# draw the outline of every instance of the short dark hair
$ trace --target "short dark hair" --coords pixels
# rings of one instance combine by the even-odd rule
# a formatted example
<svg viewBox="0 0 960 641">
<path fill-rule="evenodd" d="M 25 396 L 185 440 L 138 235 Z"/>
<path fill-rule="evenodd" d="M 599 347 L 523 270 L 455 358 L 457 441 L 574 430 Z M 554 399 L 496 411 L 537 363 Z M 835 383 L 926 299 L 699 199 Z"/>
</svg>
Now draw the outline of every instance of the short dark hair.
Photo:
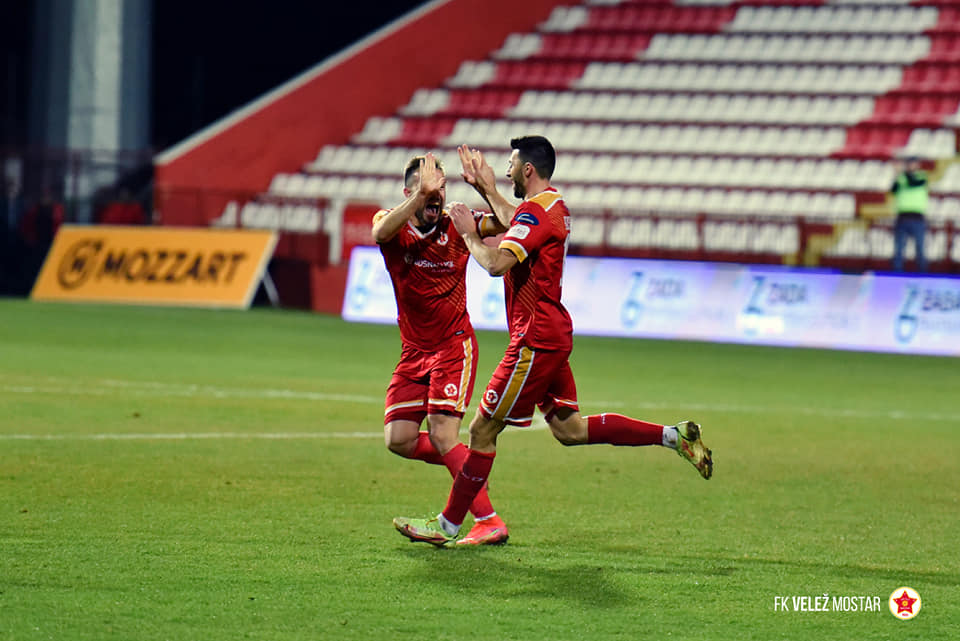
<svg viewBox="0 0 960 641">
<path fill-rule="evenodd" d="M 554 148 L 547 138 L 537 135 L 512 138 L 510 144 L 512 149 L 518 150 L 518 157 L 522 163 L 530 162 L 540 177 L 549 180 L 552 176 L 556 163 L 556 156 Z"/>
<path fill-rule="evenodd" d="M 411 181 L 413 174 L 419 171 L 420 162 L 425 160 L 425 155 L 418 155 L 411 158 L 407 163 L 404 172 L 404 185 L 408 188 L 412 186 Z M 443 165 L 440 159 L 436 157 L 436 167 L 442 171 L 444 171 Z"/>
</svg>

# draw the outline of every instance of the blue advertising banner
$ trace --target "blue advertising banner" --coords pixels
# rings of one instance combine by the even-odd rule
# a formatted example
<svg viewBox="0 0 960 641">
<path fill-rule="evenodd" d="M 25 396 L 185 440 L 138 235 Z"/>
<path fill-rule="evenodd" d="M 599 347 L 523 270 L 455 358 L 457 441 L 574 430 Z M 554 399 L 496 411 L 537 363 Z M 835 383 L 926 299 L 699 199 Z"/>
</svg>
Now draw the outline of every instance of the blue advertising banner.
<svg viewBox="0 0 960 641">
<path fill-rule="evenodd" d="M 774 267 L 697 262 L 573 257 L 567 259 L 563 287 L 564 302 L 572 316 L 577 334 L 692 340 L 956 356 L 960 356 L 960 278 L 864 274 L 854 275 Z M 396 308 L 391 284 L 378 249 L 358 246 L 352 253 L 343 309 L 343 319 L 363 322 L 396 323 Z M 490 277 L 472 260 L 467 270 L 468 310 L 476 329 L 506 330 L 502 279 Z"/>
</svg>

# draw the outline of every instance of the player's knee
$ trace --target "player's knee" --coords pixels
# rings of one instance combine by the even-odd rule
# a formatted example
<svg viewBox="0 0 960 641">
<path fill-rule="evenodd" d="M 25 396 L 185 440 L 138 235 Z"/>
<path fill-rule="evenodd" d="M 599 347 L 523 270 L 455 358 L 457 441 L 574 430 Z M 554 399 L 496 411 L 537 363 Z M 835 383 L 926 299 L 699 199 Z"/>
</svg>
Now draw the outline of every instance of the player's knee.
<svg viewBox="0 0 960 641">
<path fill-rule="evenodd" d="M 470 427 L 470 448 L 482 451 L 489 451 L 495 447 L 497 437 L 503 426 L 493 421 L 483 420 L 475 420 Z"/>
<path fill-rule="evenodd" d="M 408 458 L 412 455 L 415 447 L 415 442 L 409 441 L 403 442 L 387 442 L 387 448 L 393 453 L 403 457 Z"/>
<path fill-rule="evenodd" d="M 459 441 L 460 418 L 447 415 L 432 415 L 428 417 L 428 425 L 429 437 L 435 449 L 443 455 L 450 451 Z"/>
<path fill-rule="evenodd" d="M 417 434 L 407 434 L 405 430 L 396 429 L 390 424 L 386 424 L 384 430 L 384 436 L 385 444 L 388 450 L 402 457 L 409 458 L 413 453 L 417 444 Z"/>
<path fill-rule="evenodd" d="M 456 431 L 452 434 L 445 432 L 439 432 L 437 433 L 431 433 L 430 436 L 431 442 L 436 450 L 442 455 L 444 455 L 456 446 L 459 441 L 459 436 Z"/>
<path fill-rule="evenodd" d="M 568 446 L 579 445 L 581 443 L 574 435 L 567 431 L 551 428 L 555 439 L 563 445 Z"/>
</svg>

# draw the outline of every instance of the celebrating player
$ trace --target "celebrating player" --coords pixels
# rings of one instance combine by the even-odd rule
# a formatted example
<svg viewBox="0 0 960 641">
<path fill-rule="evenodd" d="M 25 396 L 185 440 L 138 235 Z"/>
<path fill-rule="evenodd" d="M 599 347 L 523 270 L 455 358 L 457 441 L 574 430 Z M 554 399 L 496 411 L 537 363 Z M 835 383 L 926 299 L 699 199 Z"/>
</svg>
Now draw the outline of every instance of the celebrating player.
<svg viewBox="0 0 960 641">
<path fill-rule="evenodd" d="M 515 196 L 524 200 L 515 208 L 496 189 L 494 173 L 478 151 L 462 146 L 459 150 L 464 178 L 486 199 L 506 233 L 497 248 L 485 245 L 477 234 L 470 210 L 460 204 L 452 206 L 449 214 L 473 257 L 493 276 L 503 276 L 510 341 L 502 360 L 490 379 L 470 427 L 469 455 L 455 479 L 445 509 L 432 519 L 395 518 L 394 525 L 407 538 L 440 546 L 456 539 L 469 504 L 486 483 L 495 458 L 497 437 L 506 425 L 529 427 L 537 405 L 556 439 L 565 445 L 604 443 L 623 446 L 662 445 L 676 450 L 681 457 L 691 462 L 705 480 L 712 476 L 712 453 L 700 439 L 700 425 L 687 420 L 670 427 L 610 413 L 582 417 L 579 411 L 575 382 L 568 360 L 572 347 L 572 321 L 561 301 L 561 285 L 571 218 L 560 194 L 549 184 L 555 167 L 555 150 L 549 141 L 540 135 L 512 139 L 507 177 L 513 182 Z"/>
<path fill-rule="evenodd" d="M 468 449 L 459 439 L 460 424 L 471 397 L 476 374 L 477 342 L 466 308 L 465 273 L 470 253 L 445 211 L 445 178 L 441 163 L 430 153 L 410 159 L 405 170 L 403 195 L 407 198 L 394 209 L 378 211 L 373 220 L 372 234 L 381 251 L 394 288 L 403 351 L 386 393 L 385 442 L 390 451 L 404 457 L 445 466 L 454 477 L 467 459 Z M 458 544 L 476 545 L 506 543 L 508 529 L 492 507 L 485 488 L 480 487 L 468 503 L 477 523 Z M 475 235 L 488 226 L 483 217 L 467 212 Z M 419 431 L 425 417 L 428 432 Z"/>
</svg>

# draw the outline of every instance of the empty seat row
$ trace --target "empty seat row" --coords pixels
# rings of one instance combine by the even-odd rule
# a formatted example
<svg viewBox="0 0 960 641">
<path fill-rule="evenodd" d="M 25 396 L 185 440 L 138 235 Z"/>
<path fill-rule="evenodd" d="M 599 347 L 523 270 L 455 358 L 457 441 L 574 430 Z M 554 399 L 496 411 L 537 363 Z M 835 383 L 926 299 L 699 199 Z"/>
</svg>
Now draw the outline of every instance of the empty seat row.
<svg viewBox="0 0 960 641">
<path fill-rule="evenodd" d="M 836 127 L 697 125 L 662 125 L 570 122 L 516 119 L 479 119 L 461 118 L 451 124 L 431 118 L 412 120 L 376 117 L 369 120 L 361 133 L 352 142 L 432 147 L 465 144 L 486 148 L 501 149 L 515 136 L 536 132 L 548 136 L 560 150 L 571 151 L 578 150 L 634 153 L 649 152 L 770 156 L 842 156 L 888 158 L 898 153 L 930 158 L 952 157 L 957 151 L 957 132 L 947 128 L 930 129 L 905 126 L 858 125 L 850 128 Z M 438 126 L 418 137 L 410 135 L 406 123 L 419 123 Z"/>
<path fill-rule="evenodd" d="M 575 33 L 511 34 L 500 49 L 493 53 L 494 60 L 516 60 L 627 61 L 639 59 L 647 60 L 824 63 L 865 64 L 910 64 L 924 58 L 934 61 L 954 62 L 960 59 L 960 40 L 955 33 L 933 36 L 911 34 L 907 35 L 846 35 L 823 33 L 802 35 L 740 34 L 728 32 L 721 34 L 613 34 Z"/>
<path fill-rule="evenodd" d="M 633 4 L 591 9 L 577 27 L 586 30 L 625 30 L 671 32 L 715 32 L 721 29 L 735 17 L 736 8 L 720 6 L 706 6 L 697 8 L 677 6 L 666 3 L 641 5 Z M 561 23 L 564 27 L 575 24 L 575 20 L 568 15 L 567 21 Z"/>
<path fill-rule="evenodd" d="M 521 60 L 506 60 L 502 61 L 478 63 L 473 69 L 467 68 L 465 74 L 458 73 L 447 85 L 453 87 L 478 86 L 485 83 L 506 88 L 530 89 L 543 88 L 563 89 L 572 87 L 583 74 L 587 62 Z M 490 68 L 484 68 L 482 64 L 489 64 Z"/>
<path fill-rule="evenodd" d="M 573 154 L 558 165 L 556 176 L 561 180 L 583 182 L 664 185 L 684 185 L 829 190 L 885 191 L 893 181 L 894 169 L 890 163 L 876 160 L 867 161 L 828 159 L 780 159 L 739 157 L 679 156 L 617 156 L 598 154 Z"/>
<path fill-rule="evenodd" d="M 448 147 L 423 148 L 350 145 L 329 145 L 322 148 L 316 159 L 305 167 L 306 173 L 355 174 L 365 174 L 392 177 L 400 184 L 408 160 L 412 158 L 430 151 L 442 162 L 451 182 L 459 179 L 460 163 L 456 148 Z M 499 151 L 483 149 L 484 156 L 488 163 L 496 169 L 498 174 L 506 167 L 509 154 L 504 150 Z"/>
<path fill-rule="evenodd" d="M 874 99 L 866 96 L 800 96 L 725 94 L 679 94 L 628 92 L 566 91 L 525 91 L 479 89 L 469 90 L 421 89 L 416 92 L 409 103 L 400 109 L 400 113 L 409 116 L 499 117 L 508 115 L 514 118 L 539 118 L 555 120 L 660 122 L 723 122 L 833 124 L 851 125 L 869 118 L 874 112 Z M 903 118 L 933 118 L 935 114 L 956 111 L 957 101 L 946 98 L 886 98 L 882 114 L 894 119 L 895 113 L 906 112 Z"/>
<path fill-rule="evenodd" d="M 939 13 L 936 7 L 892 6 L 885 7 L 813 5 L 793 6 L 786 4 L 779 6 L 743 6 L 735 8 L 717 2 L 698 7 L 675 6 L 669 3 L 652 4 L 626 3 L 604 7 L 589 8 L 585 6 L 557 7 L 538 29 L 544 32 L 570 32 L 578 30 L 625 30 L 671 32 L 698 32 L 719 30 L 763 32 L 830 32 L 917 33 L 934 27 L 938 23 Z"/>
<path fill-rule="evenodd" d="M 830 64 L 655 62 L 598 62 L 582 63 L 524 61 L 489 61 L 465 61 L 445 85 L 451 88 L 478 88 L 483 86 L 530 89 L 563 89 L 572 88 L 626 90 L 679 90 L 843 94 L 881 94 L 899 87 L 932 91 L 947 89 L 960 90 L 960 67 L 953 65 L 927 65 L 917 68 L 903 68 L 897 64 Z"/>
<path fill-rule="evenodd" d="M 810 33 L 833 32 L 864 33 L 919 33 L 936 25 L 939 17 L 938 10 L 933 6 L 917 7 L 909 6 L 887 7 L 843 7 L 823 5 L 819 6 L 768 6 L 764 7 L 746 6 L 740 7 L 731 23 L 726 27 L 730 31 L 772 32 L 805 32 Z"/>
<path fill-rule="evenodd" d="M 705 188 L 685 186 L 592 185 L 583 183 L 566 183 L 558 177 L 554 182 L 565 198 L 572 211 L 608 210 L 629 212 L 640 210 L 660 212 L 826 217 L 834 219 L 849 219 L 855 215 L 855 201 L 851 194 L 843 193 L 749 189 Z M 297 199 L 344 199 L 366 202 L 386 207 L 395 205 L 403 200 L 402 183 L 397 177 L 371 176 L 348 176 L 324 174 L 300 174 L 277 174 L 271 183 L 268 193 L 274 196 Z M 464 202 L 473 207 L 483 208 L 484 204 L 472 188 L 460 181 L 451 181 L 447 187 L 447 200 Z M 501 183 L 498 187 L 503 191 L 509 186 Z"/>
<path fill-rule="evenodd" d="M 571 32 L 579 29 L 588 30 L 629 30 L 691 32 L 718 30 L 732 19 L 736 12 L 736 8 L 720 6 L 709 6 L 698 8 L 675 6 L 668 3 L 623 3 L 611 2 L 604 6 L 589 7 L 584 5 L 555 7 L 547 20 L 539 25 L 538 29 L 543 32 Z"/>
<path fill-rule="evenodd" d="M 314 199 L 345 200 L 368 203 L 382 207 L 395 206 L 404 200 L 402 180 L 397 177 L 318 174 L 311 175 L 301 174 L 278 174 L 272 180 L 268 191 L 269 195 L 285 198 L 298 199 Z M 459 201 L 477 209 L 486 207 L 485 203 L 470 186 L 460 181 L 451 181 L 447 188 L 447 202 Z M 506 184 L 497 187 L 503 192 L 508 188 Z"/>
<path fill-rule="evenodd" d="M 826 156 L 844 147 L 847 131 L 842 127 L 792 127 L 611 124 L 595 124 L 507 120 L 459 119 L 451 133 L 442 143 L 450 146 L 465 143 L 478 147 L 499 149 L 505 147 L 510 138 L 527 133 L 538 132 L 549 137 L 560 151 L 584 150 L 594 151 L 758 155 Z M 365 138 L 370 142 L 376 142 L 369 133 Z M 391 138 L 385 137 L 378 142 L 386 142 Z M 396 127 L 389 125 L 383 128 L 391 130 Z"/>
<path fill-rule="evenodd" d="M 577 212 L 604 211 L 627 214 L 642 212 L 661 214 L 704 214 L 722 216 L 755 216 L 806 217 L 833 220 L 849 220 L 855 218 L 856 204 L 853 195 L 847 193 L 803 192 L 709 188 L 593 186 L 572 185 L 560 190 L 574 216 L 573 223 L 575 228 Z"/>
<path fill-rule="evenodd" d="M 866 96 L 851 97 L 720 94 L 690 94 L 527 91 L 508 112 L 513 118 L 530 118 L 651 122 L 716 122 L 834 124 L 852 125 L 869 117 L 874 109 L 874 99 Z"/>
<path fill-rule="evenodd" d="M 536 58 L 559 60 L 634 60 L 649 45 L 651 35 L 647 33 L 618 33 L 614 34 L 594 33 L 543 33 L 510 34 L 505 41 L 503 46 L 492 54 L 493 58 L 501 60 Z"/>
<path fill-rule="evenodd" d="M 863 64 L 889 63 L 910 64 L 928 55 L 931 50 L 931 38 L 921 35 L 787 35 L 680 35 L 658 34 L 652 38 L 648 47 L 640 53 L 643 58 L 653 60 L 754 61 L 773 62 L 833 62 Z"/>
<path fill-rule="evenodd" d="M 845 160 L 825 158 L 765 158 L 686 155 L 638 155 L 587 153 L 570 153 L 561 157 L 555 175 L 558 180 L 581 183 L 660 184 L 754 187 L 777 187 L 801 189 L 884 191 L 893 181 L 893 167 L 889 162 Z M 424 148 L 348 146 L 325 146 L 314 162 L 307 167 L 308 172 L 340 174 L 363 174 L 392 177 L 399 182 L 405 165 L 411 157 L 424 153 Z M 447 147 L 433 150 L 444 163 L 453 182 L 459 170 L 459 161 L 455 149 Z M 505 151 L 485 151 L 486 160 L 498 172 L 506 167 L 508 156 Z"/>
<path fill-rule="evenodd" d="M 869 94 L 881 94 L 898 87 L 903 79 L 901 67 L 894 65 L 808 65 L 786 64 L 643 63 L 611 63 L 595 62 L 587 65 L 581 78 L 574 82 L 578 88 L 632 90 L 672 90 L 767 92 L 841 94 L 846 93 Z"/>
</svg>

